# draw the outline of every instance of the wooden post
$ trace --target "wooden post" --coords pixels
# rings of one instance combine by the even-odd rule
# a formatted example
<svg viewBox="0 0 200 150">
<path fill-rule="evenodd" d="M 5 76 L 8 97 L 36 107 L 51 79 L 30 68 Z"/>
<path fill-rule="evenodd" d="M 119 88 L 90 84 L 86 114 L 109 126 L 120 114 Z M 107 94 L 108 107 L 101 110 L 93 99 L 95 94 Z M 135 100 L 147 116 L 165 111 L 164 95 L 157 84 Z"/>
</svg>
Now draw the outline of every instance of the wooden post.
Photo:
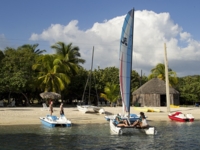
<svg viewBox="0 0 200 150">
<path fill-rule="evenodd" d="M 165 76 L 166 88 L 166 92 L 167 106 L 167 112 L 170 112 L 170 101 L 169 90 L 169 86 L 168 71 L 168 65 L 167 54 L 166 47 L 166 43 L 164 43 L 164 50 L 165 58 L 164 56 L 165 60 Z"/>
</svg>

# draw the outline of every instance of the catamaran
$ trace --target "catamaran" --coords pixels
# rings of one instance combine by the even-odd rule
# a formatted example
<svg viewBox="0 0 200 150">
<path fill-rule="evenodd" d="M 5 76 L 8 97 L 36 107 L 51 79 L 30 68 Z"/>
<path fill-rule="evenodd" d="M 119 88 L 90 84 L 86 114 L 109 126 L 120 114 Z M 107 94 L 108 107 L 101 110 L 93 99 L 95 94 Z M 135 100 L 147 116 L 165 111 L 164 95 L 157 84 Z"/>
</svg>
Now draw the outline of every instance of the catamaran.
<svg viewBox="0 0 200 150">
<path fill-rule="evenodd" d="M 90 105 L 77 105 L 77 109 L 81 112 L 85 113 L 90 112 L 94 112 L 102 114 L 105 113 L 105 110 L 101 107 Z M 82 98 L 82 102 L 83 100 L 84 102 L 85 96 L 86 87 L 88 86 L 88 81 L 91 85 L 91 76 L 93 64 L 94 50 L 94 46 L 93 48 L 92 55 L 92 59 L 91 68 L 87 81 L 85 86 Z M 89 84 L 89 94 L 88 99 L 89 97 L 89 103 L 90 101 L 90 87 L 91 87 Z M 97 99 L 98 101 L 98 96 Z"/>
<path fill-rule="evenodd" d="M 133 9 L 129 11 L 125 18 L 124 23 L 122 29 L 121 37 L 120 42 L 120 46 L 119 65 L 119 71 L 120 89 L 122 101 L 122 105 L 123 111 L 124 116 L 127 116 L 127 119 L 130 124 L 130 110 L 131 82 L 132 62 L 133 39 L 134 23 L 134 9 Z M 145 128 L 134 128 L 131 126 L 123 127 L 119 127 L 115 124 L 113 120 L 110 120 L 110 129 L 113 133 L 118 134 L 130 133 L 134 132 L 143 131 L 147 134 L 149 134 L 154 135 L 156 132 L 155 127 L 151 127 L 149 126 Z"/>
</svg>

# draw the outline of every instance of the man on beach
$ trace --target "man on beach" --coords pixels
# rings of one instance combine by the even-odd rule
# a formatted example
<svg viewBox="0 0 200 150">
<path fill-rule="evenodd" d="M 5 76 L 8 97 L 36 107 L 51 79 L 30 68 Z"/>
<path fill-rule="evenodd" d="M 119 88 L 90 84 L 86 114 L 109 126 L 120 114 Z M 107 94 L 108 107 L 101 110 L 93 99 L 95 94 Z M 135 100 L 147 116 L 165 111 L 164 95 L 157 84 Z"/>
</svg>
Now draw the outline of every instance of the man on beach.
<svg viewBox="0 0 200 150">
<path fill-rule="evenodd" d="M 62 104 L 61 102 L 60 107 L 60 116 L 63 116 L 64 114 L 63 102 Z"/>
<path fill-rule="evenodd" d="M 51 101 L 49 107 L 50 114 L 52 117 L 53 109 L 53 101 Z"/>
</svg>

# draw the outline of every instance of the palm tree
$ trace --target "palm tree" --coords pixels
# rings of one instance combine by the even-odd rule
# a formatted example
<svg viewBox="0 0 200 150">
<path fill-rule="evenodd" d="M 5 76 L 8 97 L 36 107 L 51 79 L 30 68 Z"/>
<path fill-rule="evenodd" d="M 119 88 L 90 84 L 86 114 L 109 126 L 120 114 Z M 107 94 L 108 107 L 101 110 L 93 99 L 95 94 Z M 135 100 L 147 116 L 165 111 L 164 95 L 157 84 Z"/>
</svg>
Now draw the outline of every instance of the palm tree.
<svg viewBox="0 0 200 150">
<path fill-rule="evenodd" d="M 38 81 L 41 89 L 44 89 L 44 91 L 51 91 L 60 93 L 60 92 L 66 88 L 66 84 L 67 86 L 70 82 L 70 78 L 63 69 L 63 65 L 62 63 L 57 61 L 56 59 L 56 55 L 45 55 L 38 57 L 37 63 L 33 65 L 32 69 L 38 72 Z"/>
<path fill-rule="evenodd" d="M 107 82 L 105 88 L 104 87 L 104 92 L 103 94 L 102 92 L 100 96 L 105 99 L 109 101 L 110 103 L 111 101 L 111 105 L 119 99 L 119 85 L 118 84 L 114 84 L 109 82 Z"/>
<path fill-rule="evenodd" d="M 156 67 L 151 70 L 151 74 L 149 75 L 148 79 L 157 78 L 158 78 L 165 81 L 165 65 L 161 63 L 160 63 L 156 65 Z M 173 86 L 177 84 L 178 83 L 178 79 L 176 73 L 177 72 L 175 72 L 170 68 L 168 68 L 169 82 L 170 86 Z"/>
<path fill-rule="evenodd" d="M 59 56 L 59 58 L 64 65 L 65 63 L 64 68 L 64 69 L 66 72 L 70 72 L 74 75 L 77 74 L 78 70 L 81 66 L 78 64 L 82 63 L 81 64 L 85 63 L 85 60 L 80 58 L 81 56 L 80 52 L 79 51 L 79 47 L 75 46 L 72 46 L 72 43 L 71 43 L 67 45 L 65 43 L 61 42 L 57 42 L 57 43 L 51 46 L 51 48 L 55 49 L 56 50 L 56 54 L 60 55 Z"/>
<path fill-rule="evenodd" d="M 45 50 L 35 49 L 40 45 L 38 44 L 32 44 L 34 45 L 29 44 L 25 44 L 20 47 L 21 48 L 28 49 L 32 51 L 34 53 L 39 55 L 45 52 L 47 51 Z"/>
<path fill-rule="evenodd" d="M 3 52 L 3 51 L 0 50 L 0 63 L 5 56 Z"/>
</svg>

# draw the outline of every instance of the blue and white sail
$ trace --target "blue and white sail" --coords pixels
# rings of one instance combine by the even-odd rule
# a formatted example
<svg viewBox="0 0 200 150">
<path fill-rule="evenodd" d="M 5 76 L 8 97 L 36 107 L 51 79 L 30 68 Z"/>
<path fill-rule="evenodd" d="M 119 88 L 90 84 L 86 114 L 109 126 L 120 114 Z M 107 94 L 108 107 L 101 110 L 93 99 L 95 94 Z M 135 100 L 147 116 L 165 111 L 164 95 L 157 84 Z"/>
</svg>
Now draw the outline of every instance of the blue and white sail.
<svg viewBox="0 0 200 150">
<path fill-rule="evenodd" d="M 133 44 L 133 40 L 134 22 L 134 9 L 131 9 L 126 16 L 123 24 L 121 36 L 120 43 L 119 63 L 119 71 L 120 89 L 123 106 L 123 112 L 127 114 L 131 113 L 130 112 L 130 105 L 131 87 L 131 81 L 132 63 L 132 58 Z"/>
<path fill-rule="evenodd" d="M 119 63 L 120 61 L 119 68 L 119 72 L 120 88 L 122 101 L 123 107 L 123 112 L 125 117 L 129 123 L 130 125 L 130 110 L 131 90 L 131 79 L 132 65 L 132 61 L 133 41 L 134 21 L 134 9 L 133 9 L 129 11 L 125 18 L 124 23 L 122 29 L 121 37 L 120 42 L 120 46 Z M 131 126 L 119 126 L 114 120 L 110 120 L 110 131 L 111 129 L 112 133 L 117 134 L 132 133 L 144 131 L 147 134 L 153 135 L 157 133 L 157 130 L 156 132 L 155 127 L 150 127 L 139 130 L 138 129 Z"/>
</svg>

